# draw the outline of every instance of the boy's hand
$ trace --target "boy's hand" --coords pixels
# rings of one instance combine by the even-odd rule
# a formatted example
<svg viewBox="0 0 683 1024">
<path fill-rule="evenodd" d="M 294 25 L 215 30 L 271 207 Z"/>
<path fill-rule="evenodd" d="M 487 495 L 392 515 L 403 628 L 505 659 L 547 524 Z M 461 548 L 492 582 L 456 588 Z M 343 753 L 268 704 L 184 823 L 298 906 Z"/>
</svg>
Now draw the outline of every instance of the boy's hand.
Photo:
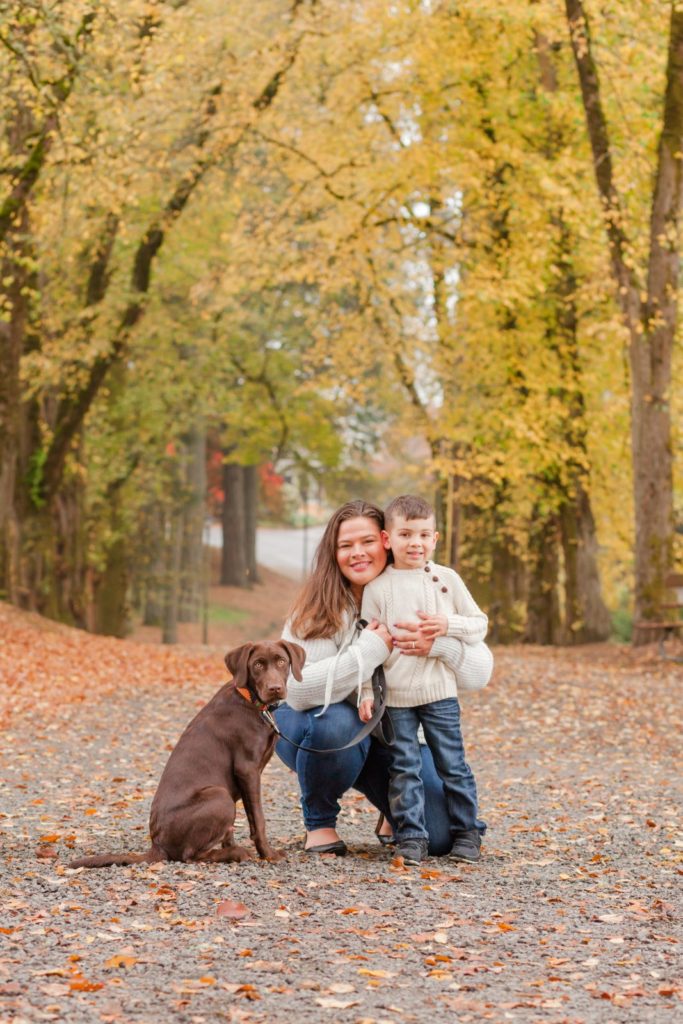
<svg viewBox="0 0 683 1024">
<path fill-rule="evenodd" d="M 447 635 L 448 625 L 448 618 L 444 615 L 428 615 L 427 613 L 417 612 L 420 621 L 419 630 L 420 635 L 427 639 L 433 639 L 438 636 L 443 636 Z"/>
<path fill-rule="evenodd" d="M 369 698 L 362 700 L 359 706 L 359 716 L 362 722 L 368 722 L 371 718 L 374 711 L 374 702 L 372 698 Z"/>
</svg>

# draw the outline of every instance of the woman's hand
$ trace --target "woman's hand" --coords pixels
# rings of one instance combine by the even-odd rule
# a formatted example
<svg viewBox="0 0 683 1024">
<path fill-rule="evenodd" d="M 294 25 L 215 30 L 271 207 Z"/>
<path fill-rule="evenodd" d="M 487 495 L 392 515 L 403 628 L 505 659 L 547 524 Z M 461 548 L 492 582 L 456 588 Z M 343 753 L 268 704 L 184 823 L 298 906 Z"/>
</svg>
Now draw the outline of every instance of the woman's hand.
<svg viewBox="0 0 683 1024">
<path fill-rule="evenodd" d="M 393 649 L 393 638 L 386 626 L 373 618 L 365 628 L 376 633 L 385 643 L 390 653 Z"/>
<path fill-rule="evenodd" d="M 428 656 L 431 650 L 433 642 L 433 636 L 424 636 L 421 631 L 421 622 L 397 622 L 394 626 L 395 630 L 401 632 L 394 632 L 393 639 L 393 646 L 405 655 L 414 656 Z"/>
</svg>

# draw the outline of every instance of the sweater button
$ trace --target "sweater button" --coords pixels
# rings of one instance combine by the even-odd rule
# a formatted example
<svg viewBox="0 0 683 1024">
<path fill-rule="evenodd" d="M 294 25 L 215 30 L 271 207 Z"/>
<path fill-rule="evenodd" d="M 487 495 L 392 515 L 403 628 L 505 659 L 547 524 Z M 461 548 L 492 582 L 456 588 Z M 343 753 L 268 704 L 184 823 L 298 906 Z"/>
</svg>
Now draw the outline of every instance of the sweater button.
<svg viewBox="0 0 683 1024">
<path fill-rule="evenodd" d="M 428 564 L 424 567 L 424 571 L 428 573 L 431 571 L 431 570 Z"/>
<path fill-rule="evenodd" d="M 438 582 L 439 580 L 437 576 L 433 576 L 432 579 L 434 582 Z"/>
<path fill-rule="evenodd" d="M 446 586 L 442 586 L 441 590 L 443 593 L 447 593 L 448 592 L 448 588 Z"/>
</svg>

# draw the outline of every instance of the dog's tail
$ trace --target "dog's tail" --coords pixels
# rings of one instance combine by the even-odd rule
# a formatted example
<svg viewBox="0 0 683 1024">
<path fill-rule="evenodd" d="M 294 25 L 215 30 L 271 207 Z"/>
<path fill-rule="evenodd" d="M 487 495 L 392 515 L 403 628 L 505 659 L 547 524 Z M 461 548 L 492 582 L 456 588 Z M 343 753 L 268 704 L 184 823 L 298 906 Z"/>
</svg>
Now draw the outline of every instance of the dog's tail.
<svg viewBox="0 0 683 1024">
<path fill-rule="evenodd" d="M 71 861 L 67 866 L 73 869 L 81 867 L 92 868 L 98 868 L 112 866 L 125 866 L 140 863 L 153 863 L 167 860 L 166 856 L 160 851 L 153 847 L 144 854 L 126 853 L 112 853 L 89 856 Z"/>
</svg>

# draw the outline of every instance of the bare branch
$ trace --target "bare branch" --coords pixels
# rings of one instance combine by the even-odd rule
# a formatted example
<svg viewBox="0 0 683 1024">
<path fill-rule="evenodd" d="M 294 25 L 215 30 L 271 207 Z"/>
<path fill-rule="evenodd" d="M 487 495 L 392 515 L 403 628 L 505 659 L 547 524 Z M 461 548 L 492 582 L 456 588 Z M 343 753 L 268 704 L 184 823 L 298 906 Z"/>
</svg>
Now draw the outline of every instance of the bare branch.
<svg viewBox="0 0 683 1024">
<path fill-rule="evenodd" d="M 628 239 L 625 231 L 621 201 L 614 178 L 612 155 L 607 123 L 603 107 L 598 70 L 593 55 L 589 24 L 582 0 L 565 0 L 571 43 L 577 68 L 593 157 L 595 175 L 602 204 L 613 270 L 618 287 L 618 299 L 629 328 L 634 330 L 640 314 L 638 281 L 630 260 Z"/>
</svg>

